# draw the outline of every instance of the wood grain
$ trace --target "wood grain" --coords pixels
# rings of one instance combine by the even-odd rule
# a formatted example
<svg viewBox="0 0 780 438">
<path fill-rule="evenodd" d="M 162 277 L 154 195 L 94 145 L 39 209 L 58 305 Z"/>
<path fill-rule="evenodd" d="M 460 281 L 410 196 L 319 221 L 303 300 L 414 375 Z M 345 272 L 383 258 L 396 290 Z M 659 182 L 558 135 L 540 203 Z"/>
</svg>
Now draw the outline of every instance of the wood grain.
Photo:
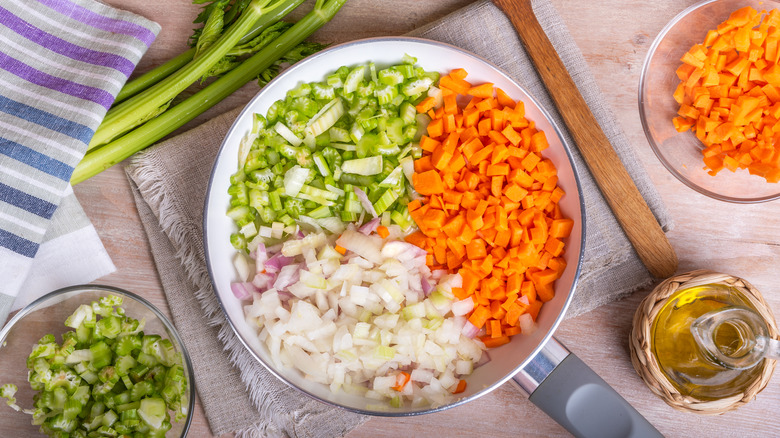
<svg viewBox="0 0 780 438">
<path fill-rule="evenodd" d="M 655 36 L 673 16 L 699 0 L 551 0 L 587 61 L 606 100 L 675 220 L 675 228 L 667 235 L 679 258 L 679 271 L 706 268 L 743 277 L 759 289 L 775 313 L 780 312 L 777 262 L 780 258 L 780 202 L 751 205 L 724 204 L 694 192 L 672 177 L 654 156 L 644 136 L 638 114 L 637 87 L 643 60 Z M 639 291 L 630 297 L 561 323 L 555 336 L 583 360 L 668 438 L 757 437 L 780 437 L 780 421 L 776 415 L 780 400 L 780 381 L 776 375 L 754 401 L 733 412 L 711 418 L 678 412 L 665 404 L 647 388 L 631 366 L 628 350 L 628 335 L 634 311 L 648 291 Z M 349 434 L 347 438 L 440 436 L 469 437 L 567 437 L 567 433 L 508 384 L 466 405 L 435 414 L 401 418 L 374 418 Z M 97 282 L 122 287 L 144 296 L 162 309 L 168 308 L 122 166 L 117 166 L 76 187 L 77 195 L 118 269 Z M 440 17 L 474 0 L 412 0 L 349 0 L 333 21 L 313 36 L 317 41 L 335 43 L 372 36 L 400 35 Z M 146 16 L 162 24 L 162 31 L 138 67 L 141 73 L 184 50 L 198 8 L 188 0 L 103 0 L 108 3 Z M 28 421 L 0 403 L 0 437 L 38 437 Z M 189 124 L 184 130 L 248 101 L 258 90 L 252 83 L 214 109 Z M 213 437 L 198 401 L 190 437 Z"/>
<path fill-rule="evenodd" d="M 666 236 L 611 145 L 535 16 L 531 0 L 492 0 L 507 14 L 517 31 L 558 109 L 604 196 L 643 263 L 656 278 L 664 278 L 674 274 L 678 263 L 677 257 Z"/>
</svg>

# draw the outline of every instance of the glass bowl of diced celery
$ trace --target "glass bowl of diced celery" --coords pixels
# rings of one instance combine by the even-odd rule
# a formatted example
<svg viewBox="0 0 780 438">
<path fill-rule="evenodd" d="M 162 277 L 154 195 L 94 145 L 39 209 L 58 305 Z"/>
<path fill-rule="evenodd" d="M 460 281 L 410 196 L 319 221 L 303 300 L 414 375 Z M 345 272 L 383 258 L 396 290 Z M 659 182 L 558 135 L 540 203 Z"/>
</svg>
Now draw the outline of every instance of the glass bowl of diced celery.
<svg viewBox="0 0 780 438">
<path fill-rule="evenodd" d="M 36 432 L 51 435 L 69 432 L 73 436 L 119 436 L 123 435 L 185 437 L 191 422 L 195 393 L 192 365 L 186 349 L 174 326 L 163 313 L 142 297 L 115 287 L 95 285 L 82 285 L 59 289 L 36 300 L 18 312 L 0 331 L 0 422 L 6 436 L 34 436 Z"/>
</svg>

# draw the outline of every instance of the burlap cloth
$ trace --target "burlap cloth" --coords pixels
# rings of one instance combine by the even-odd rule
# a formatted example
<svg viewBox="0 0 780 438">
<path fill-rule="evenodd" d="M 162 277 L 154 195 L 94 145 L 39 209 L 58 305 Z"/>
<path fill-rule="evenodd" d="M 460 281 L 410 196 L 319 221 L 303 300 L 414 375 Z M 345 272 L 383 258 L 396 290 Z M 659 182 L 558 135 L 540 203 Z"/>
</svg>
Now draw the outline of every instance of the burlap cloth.
<svg viewBox="0 0 780 438">
<path fill-rule="evenodd" d="M 239 110 L 234 110 L 136 155 L 126 169 L 133 187 L 139 213 L 147 232 L 158 271 L 176 325 L 192 356 L 198 391 L 213 433 L 235 432 L 241 436 L 341 436 L 361 424 L 366 417 L 324 405 L 281 383 L 250 356 L 229 327 L 219 307 L 207 274 L 202 243 L 202 211 L 209 176 L 218 148 Z M 597 188 L 578 152 L 573 152 L 580 174 L 587 217 L 587 242 L 581 278 L 567 317 L 578 315 L 650 285 L 653 280 L 634 252 Z M 564 126 L 508 19 L 488 1 L 479 1 L 416 31 L 412 35 L 449 43 L 480 55 L 507 73 L 525 87 L 551 113 L 560 128 Z M 670 228 L 670 217 L 610 110 L 606 105 L 583 58 L 557 13 L 548 0 L 537 0 L 534 7 L 539 20 L 650 207 L 665 230 Z M 574 145 L 568 133 L 564 130 L 565 140 Z"/>
</svg>

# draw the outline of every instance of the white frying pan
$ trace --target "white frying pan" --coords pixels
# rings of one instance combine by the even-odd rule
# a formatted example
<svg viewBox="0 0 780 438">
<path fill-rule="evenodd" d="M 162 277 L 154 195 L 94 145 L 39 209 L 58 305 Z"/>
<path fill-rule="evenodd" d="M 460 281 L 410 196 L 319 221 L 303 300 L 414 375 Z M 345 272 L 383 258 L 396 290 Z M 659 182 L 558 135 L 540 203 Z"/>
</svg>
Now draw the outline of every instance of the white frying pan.
<svg viewBox="0 0 780 438">
<path fill-rule="evenodd" d="M 297 63 L 270 83 L 250 101 L 234 123 L 222 144 L 213 169 L 204 210 L 204 240 L 207 263 L 215 291 L 227 318 L 238 337 L 255 358 L 281 380 L 318 400 L 356 412 L 384 416 L 403 416 L 434 412 L 460 405 L 485 394 L 512 379 L 529 395 L 531 400 L 575 435 L 596 437 L 621 436 L 660 436 L 656 430 L 598 376 L 551 336 L 562 319 L 575 289 L 583 258 L 585 234 L 585 215 L 580 186 L 569 149 L 546 111 L 515 82 L 485 60 L 450 45 L 422 39 L 389 37 L 356 41 L 332 47 Z M 251 117 L 254 112 L 265 113 L 271 104 L 300 82 L 318 81 L 342 65 L 354 65 L 372 61 L 379 67 L 398 63 L 404 54 L 416 57 L 420 66 L 427 70 L 445 73 L 455 68 L 465 68 L 469 74 L 467 80 L 473 83 L 491 82 L 525 104 L 527 118 L 536 122 L 537 127 L 545 132 L 550 146 L 544 153 L 557 166 L 560 187 L 567 193 L 559 203 L 564 215 L 575 220 L 574 230 L 566 241 L 565 259 L 568 264 L 564 274 L 555 284 L 555 297 L 543 306 L 537 321 L 539 329 L 532 334 L 515 336 L 510 343 L 490 351 L 491 361 L 475 370 L 467 379 L 467 389 L 460 398 L 445 406 L 395 408 L 361 397 L 344 393 L 332 393 L 328 387 L 305 379 L 295 370 L 275 367 L 264 344 L 258 341 L 254 330 L 245 321 L 241 303 L 233 296 L 229 285 L 236 275 L 232 263 L 234 252 L 229 237 L 235 226 L 225 214 L 229 206 L 229 176 L 236 171 L 239 141 L 252 127 Z"/>
</svg>

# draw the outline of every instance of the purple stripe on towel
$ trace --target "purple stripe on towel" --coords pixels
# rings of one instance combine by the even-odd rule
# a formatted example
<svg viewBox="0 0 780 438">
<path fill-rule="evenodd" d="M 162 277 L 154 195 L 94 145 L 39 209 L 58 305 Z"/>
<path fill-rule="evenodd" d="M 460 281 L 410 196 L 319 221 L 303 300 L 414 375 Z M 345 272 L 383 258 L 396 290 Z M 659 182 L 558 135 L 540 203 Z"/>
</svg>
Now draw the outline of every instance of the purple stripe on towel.
<svg viewBox="0 0 780 438">
<path fill-rule="evenodd" d="M 127 77 L 131 74 L 135 66 L 130 60 L 114 54 L 87 49 L 57 37 L 46 32 L 21 19 L 3 7 L 0 7 L 0 23 L 28 40 L 59 54 L 75 60 L 95 65 L 111 68 L 119 71 Z"/>
<path fill-rule="evenodd" d="M 96 103 L 102 106 L 108 110 L 115 98 L 112 94 L 102 89 L 88 86 L 47 74 L 36 69 L 20 61 L 15 59 L 0 51 L 0 68 L 9 72 L 31 83 L 82 99 Z"/>
<path fill-rule="evenodd" d="M 108 32 L 124 34 L 135 38 L 139 40 L 149 47 L 155 39 L 155 34 L 146 28 L 131 22 L 103 16 L 81 6 L 65 0 L 36 0 L 40 3 L 56 11 L 77 21 Z"/>
</svg>

